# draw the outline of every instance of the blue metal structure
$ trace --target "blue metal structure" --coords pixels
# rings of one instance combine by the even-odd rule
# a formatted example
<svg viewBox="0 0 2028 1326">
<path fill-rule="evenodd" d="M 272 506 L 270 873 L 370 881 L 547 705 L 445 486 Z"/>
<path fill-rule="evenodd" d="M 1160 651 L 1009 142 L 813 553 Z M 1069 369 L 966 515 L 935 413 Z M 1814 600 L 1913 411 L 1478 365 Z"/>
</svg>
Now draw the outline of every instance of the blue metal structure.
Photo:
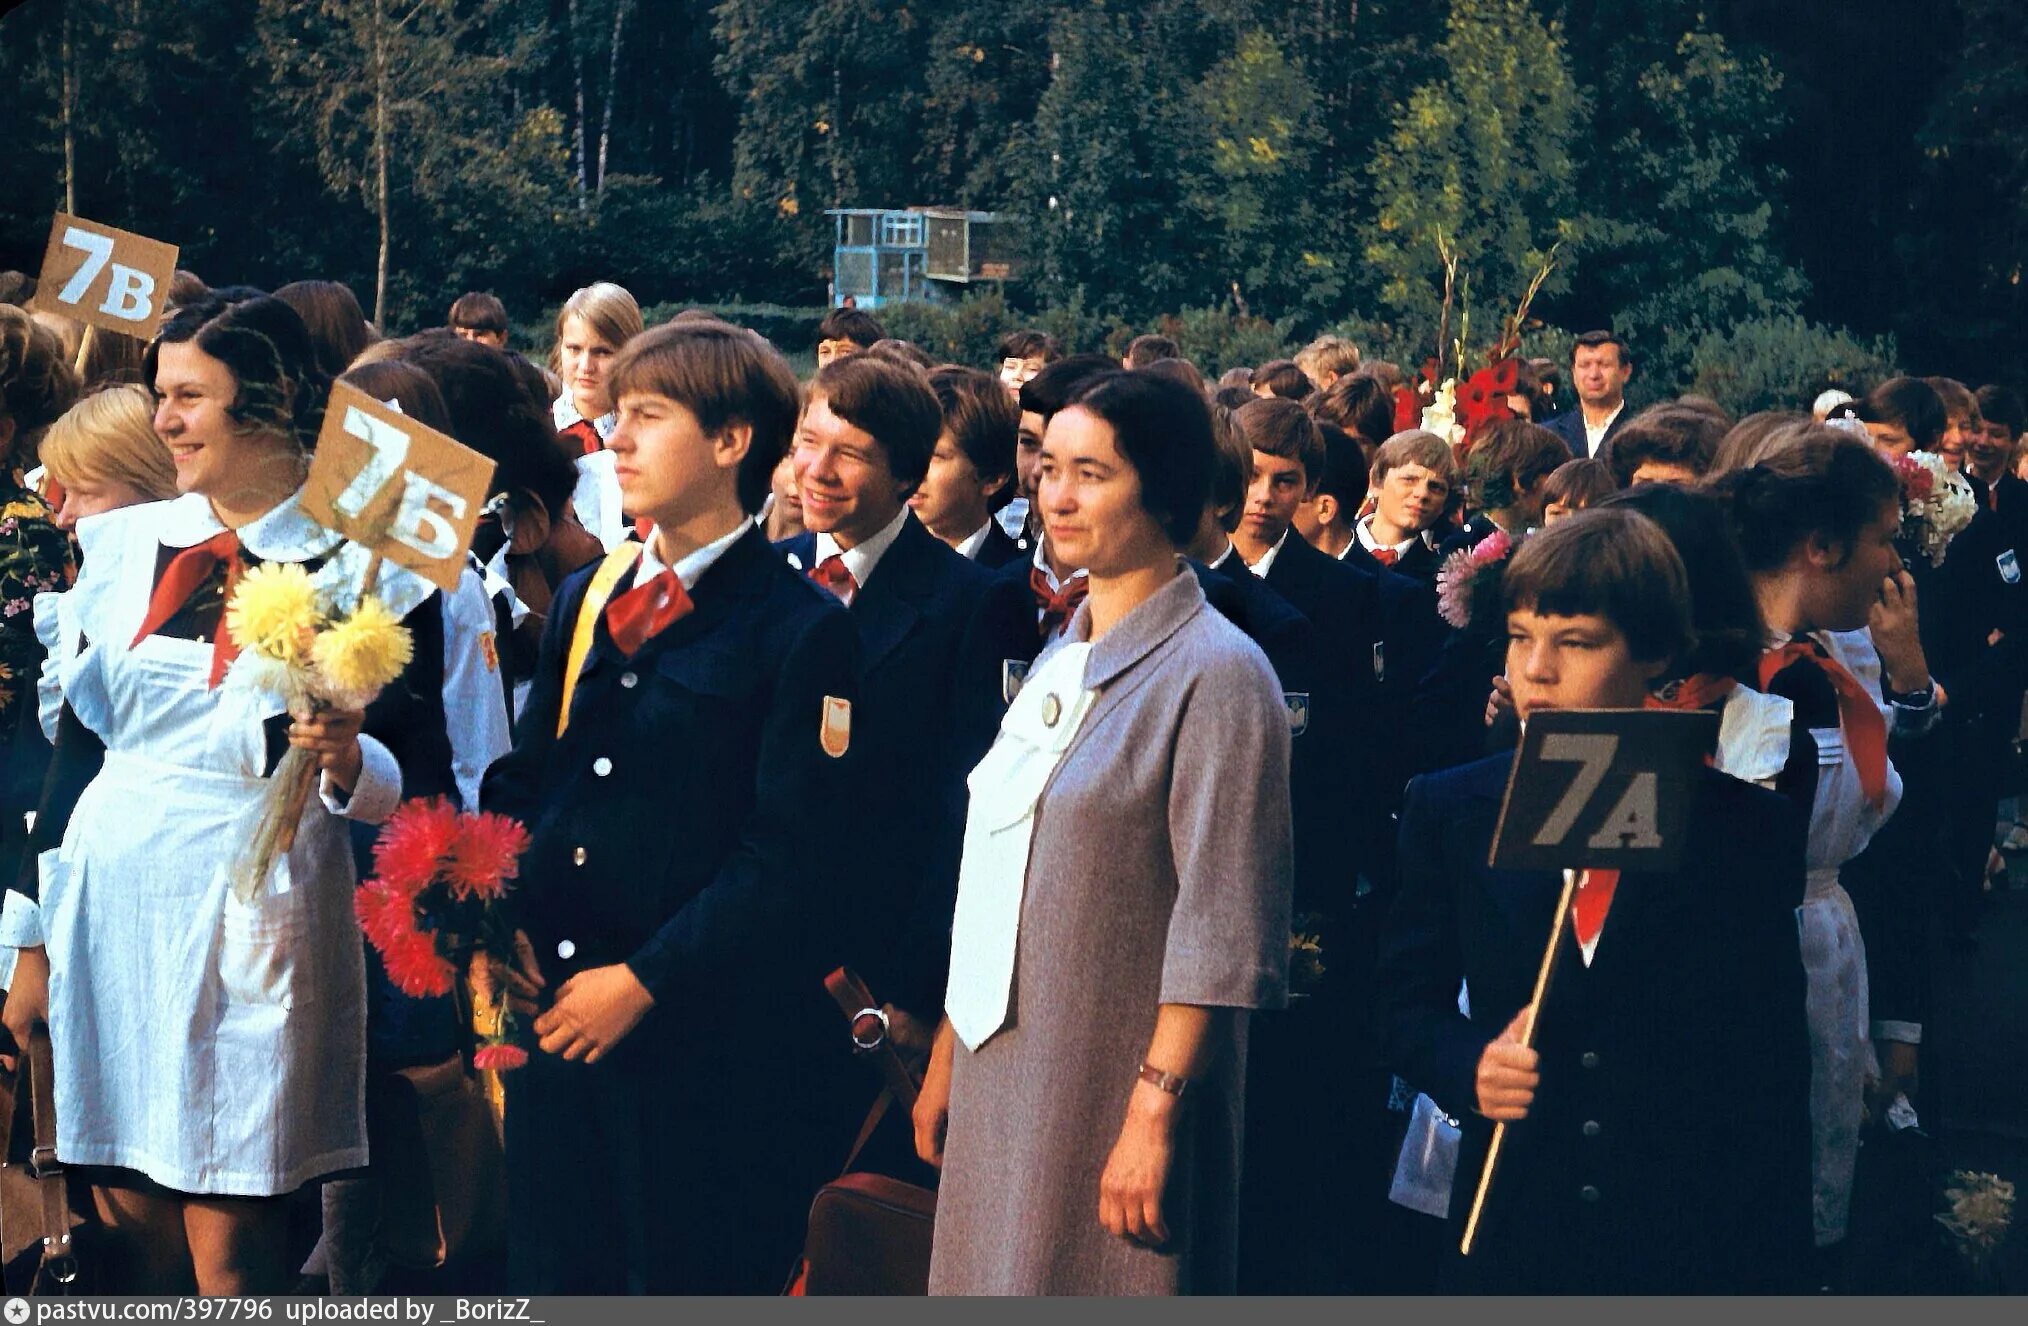
<svg viewBox="0 0 2028 1326">
<path fill-rule="evenodd" d="M 831 306 L 851 305 L 871 309 L 909 300 L 942 302 L 954 299 L 969 283 L 1010 279 L 1016 264 L 1002 253 L 1000 218 L 996 213 L 944 208 L 917 207 L 897 209 L 838 208 L 826 212 L 834 221 L 835 235 Z"/>
</svg>

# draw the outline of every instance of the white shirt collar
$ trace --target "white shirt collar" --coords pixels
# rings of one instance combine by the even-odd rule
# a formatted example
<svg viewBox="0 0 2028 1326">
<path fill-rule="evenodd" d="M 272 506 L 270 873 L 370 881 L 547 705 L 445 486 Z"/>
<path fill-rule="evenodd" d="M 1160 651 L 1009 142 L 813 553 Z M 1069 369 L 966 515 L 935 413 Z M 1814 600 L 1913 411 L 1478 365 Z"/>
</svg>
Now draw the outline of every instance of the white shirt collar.
<svg viewBox="0 0 2028 1326">
<path fill-rule="evenodd" d="M 584 419 L 569 391 L 565 390 L 552 404 L 552 415 L 555 428 L 559 433 Z M 616 412 L 609 412 L 591 422 L 602 442 L 610 436 L 617 422 Z"/>
<path fill-rule="evenodd" d="M 1031 557 L 1031 566 L 1042 572 L 1052 592 L 1061 591 L 1064 582 L 1059 579 L 1049 565 L 1045 553 L 1045 540 L 1037 538 Z M 1086 568 L 1079 568 L 1072 573 L 1070 579 L 1074 580 L 1088 575 Z"/>
<path fill-rule="evenodd" d="M 1595 456 L 1607 432 L 1625 407 L 1624 397 L 1619 406 L 1608 416 L 1604 422 L 1595 428 L 1587 422 L 1585 428 L 1588 452 Z M 1580 404 L 1580 419 L 1585 418 Z"/>
<path fill-rule="evenodd" d="M 753 517 L 747 517 L 727 534 L 679 558 L 672 568 L 662 561 L 656 547 L 659 536 L 652 538 L 643 546 L 635 579 L 636 584 L 644 583 L 665 569 L 673 570 L 686 591 L 692 590 L 703 576 L 754 524 Z"/>
<path fill-rule="evenodd" d="M 1399 554 L 1404 554 L 1417 542 L 1417 535 L 1411 534 L 1409 538 L 1396 544 L 1386 545 L 1379 542 L 1372 532 L 1371 526 L 1373 517 L 1369 515 L 1361 519 L 1355 526 L 1358 542 L 1369 551 L 1377 551 L 1386 547 Z"/>
<path fill-rule="evenodd" d="M 856 583 L 863 588 L 873 575 L 881 558 L 899 535 L 905 522 L 911 518 L 912 512 L 904 505 L 893 519 L 877 533 L 850 549 L 841 549 L 833 535 L 827 532 L 816 534 L 814 552 L 815 564 L 820 565 L 833 555 L 839 555 Z"/>
<path fill-rule="evenodd" d="M 972 534 L 956 545 L 956 551 L 969 560 L 975 560 L 994 525 L 994 520 L 989 516 L 988 521 Z"/>
<path fill-rule="evenodd" d="M 266 513 L 237 530 L 241 544 L 259 560 L 299 562 L 328 556 L 342 541 L 342 536 L 317 522 L 301 508 L 300 490 Z M 225 530 L 225 526 L 219 521 L 207 497 L 194 493 L 180 496 L 166 503 L 157 537 L 164 546 L 189 548 Z"/>
<path fill-rule="evenodd" d="M 1269 574 L 1273 563 L 1289 536 L 1290 530 L 1285 530 L 1283 536 L 1272 546 L 1263 553 L 1259 559 L 1248 568 L 1256 576 L 1264 578 Z"/>
<path fill-rule="evenodd" d="M 1216 557 L 1206 563 L 1207 569 L 1218 569 L 1230 558 L 1236 556 L 1236 549 L 1228 537 L 1224 550 Z"/>
</svg>

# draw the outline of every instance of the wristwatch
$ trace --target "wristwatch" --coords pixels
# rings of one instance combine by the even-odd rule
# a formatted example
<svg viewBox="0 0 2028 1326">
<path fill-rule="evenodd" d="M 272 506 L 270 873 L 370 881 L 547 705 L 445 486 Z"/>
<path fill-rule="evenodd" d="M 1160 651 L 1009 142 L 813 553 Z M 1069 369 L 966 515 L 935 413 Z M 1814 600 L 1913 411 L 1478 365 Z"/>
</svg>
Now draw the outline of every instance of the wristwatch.
<svg viewBox="0 0 2028 1326">
<path fill-rule="evenodd" d="M 1191 1079 L 1163 1071 L 1143 1062 L 1138 1070 L 1138 1080 L 1149 1084 L 1166 1093 L 1181 1098 L 1191 1084 Z"/>
</svg>

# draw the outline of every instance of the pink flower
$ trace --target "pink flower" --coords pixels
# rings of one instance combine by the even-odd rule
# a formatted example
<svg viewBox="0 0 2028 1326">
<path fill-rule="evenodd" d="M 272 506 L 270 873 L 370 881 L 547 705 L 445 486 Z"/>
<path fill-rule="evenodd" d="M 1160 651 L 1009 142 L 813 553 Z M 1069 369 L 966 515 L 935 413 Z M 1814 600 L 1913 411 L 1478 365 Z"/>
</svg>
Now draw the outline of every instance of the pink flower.
<svg viewBox="0 0 2028 1326">
<path fill-rule="evenodd" d="M 460 827 L 458 811 L 446 798 L 440 797 L 405 801 L 386 822 L 374 846 L 375 869 L 380 879 L 393 887 L 413 895 L 430 886 L 457 841 Z"/>
<path fill-rule="evenodd" d="M 1508 555 L 1512 548 L 1512 540 L 1507 531 L 1497 529 L 1474 545 L 1470 551 L 1472 562 L 1483 564 L 1500 561 Z"/>
<path fill-rule="evenodd" d="M 510 1071 L 525 1066 L 529 1058 L 527 1051 L 519 1046 L 504 1042 L 492 1042 L 479 1047 L 473 1057 L 474 1068 L 484 1071 Z"/>
<path fill-rule="evenodd" d="M 395 938 L 395 942 L 380 951 L 389 979 L 405 994 L 414 997 L 443 996 L 451 991 L 456 969 L 437 950 L 435 937 L 431 932 L 412 930 Z"/>
<path fill-rule="evenodd" d="M 518 858 L 529 847 L 529 833 L 518 821 L 505 815 L 483 812 L 461 816 L 458 833 L 445 864 L 445 876 L 453 896 L 462 899 L 475 896 L 489 900 L 499 898 L 505 891 L 505 881 L 518 875 Z"/>
<path fill-rule="evenodd" d="M 374 879 L 365 882 L 355 891 L 355 910 L 365 936 L 375 949 L 383 954 L 417 929 L 412 894 L 390 887 L 385 881 Z"/>
<path fill-rule="evenodd" d="M 1905 454 L 1894 459 L 1892 464 L 1903 491 L 1904 499 L 1912 503 L 1919 503 L 1929 498 L 1934 492 L 1935 477 L 1926 466 L 1911 455 Z"/>
</svg>

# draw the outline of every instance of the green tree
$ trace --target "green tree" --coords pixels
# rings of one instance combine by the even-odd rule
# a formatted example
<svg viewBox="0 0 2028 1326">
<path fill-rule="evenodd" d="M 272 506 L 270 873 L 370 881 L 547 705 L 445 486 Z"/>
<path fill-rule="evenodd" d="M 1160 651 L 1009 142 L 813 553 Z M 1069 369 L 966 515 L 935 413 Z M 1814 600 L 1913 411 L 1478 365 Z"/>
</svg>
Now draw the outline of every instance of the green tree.
<svg viewBox="0 0 2028 1326">
<path fill-rule="evenodd" d="M 1767 149 L 1781 129 L 1780 76 L 1765 55 L 1736 55 L 1719 34 L 1701 30 L 1681 37 L 1670 60 L 1651 65 L 1637 78 L 1641 101 L 1593 177 L 1613 182 L 1602 190 L 1585 255 L 1590 282 L 1623 327 L 1648 349 L 1650 373 L 1659 382 L 1673 385 L 1687 366 L 1689 352 L 1706 334 L 1743 322 L 1795 314 L 1808 290 L 1808 281 L 1789 261 L 1781 241 L 1779 199 L 1785 176 Z"/>
<path fill-rule="evenodd" d="M 372 308 L 376 324 L 387 320 L 402 190 L 414 206 L 415 231 L 401 237 L 423 255 L 436 246 L 429 239 L 460 239 L 530 218 L 516 206 L 546 202 L 561 163 L 555 118 L 534 110 L 518 124 L 503 116 L 499 88 L 529 55 L 525 37 L 515 41 L 503 0 L 260 0 L 257 29 L 262 51 L 274 70 L 271 122 L 279 139 L 311 147 L 329 190 L 355 200 L 374 216 L 377 238 Z"/>
<path fill-rule="evenodd" d="M 1438 236 L 1457 248 L 1482 308 L 1517 300 L 1556 243 L 1580 236 L 1572 152 L 1585 117 L 1584 101 L 1573 82 L 1558 25 L 1540 20 L 1525 0 L 1454 0 L 1437 60 L 1441 74 L 1411 92 L 1367 170 L 1376 211 L 1365 229 L 1364 257 L 1377 269 L 1379 310 L 1386 316 L 1434 330 L 1440 298 Z M 1560 267 L 1544 290 L 1553 295 L 1568 279 Z"/>
<path fill-rule="evenodd" d="M 1336 216 L 1312 200 L 1315 181 L 1314 150 L 1320 136 L 1317 95 L 1300 67 L 1288 59 L 1274 38 L 1259 29 L 1242 34 L 1235 50 L 1210 71 L 1200 86 L 1200 112 L 1209 136 L 1208 210 L 1216 221 L 1220 236 L 1219 268 L 1227 286 L 1252 308 L 1280 313 L 1303 309 L 1325 312 L 1334 306 L 1344 286 L 1345 261 L 1337 246 Z"/>
<path fill-rule="evenodd" d="M 1078 304 L 1096 314 L 1132 316 L 1176 308 L 1222 292 L 1202 290 L 1211 240 L 1202 198 L 1192 195 L 1186 182 L 1204 175 L 1200 151 L 1207 139 L 1198 101 L 1179 77 L 1182 66 L 1160 42 L 1161 30 L 1146 12 L 1132 15 L 1098 3 L 1060 12 L 1051 26 L 1052 79 L 1038 106 L 1020 181 L 1020 210 L 1028 220 L 1032 291 L 1047 304 Z"/>
</svg>

